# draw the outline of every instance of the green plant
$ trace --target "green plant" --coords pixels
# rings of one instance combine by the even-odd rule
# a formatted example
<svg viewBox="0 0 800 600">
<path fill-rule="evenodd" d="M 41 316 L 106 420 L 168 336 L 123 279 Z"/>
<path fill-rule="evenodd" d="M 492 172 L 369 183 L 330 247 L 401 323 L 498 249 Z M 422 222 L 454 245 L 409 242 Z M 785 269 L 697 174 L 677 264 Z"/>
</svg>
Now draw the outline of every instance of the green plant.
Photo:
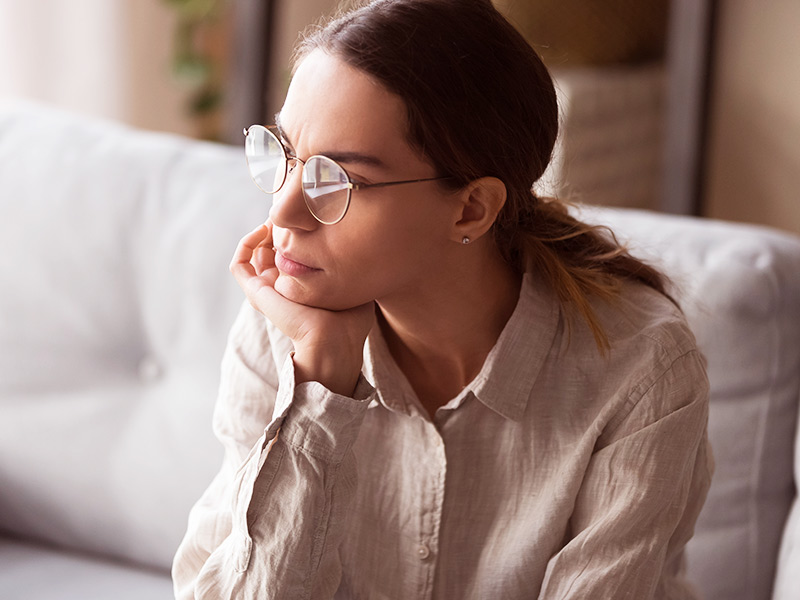
<svg viewBox="0 0 800 600">
<path fill-rule="evenodd" d="M 163 0 L 164 3 L 176 11 L 177 15 L 172 64 L 172 70 L 174 78 L 191 90 L 187 105 L 188 112 L 194 117 L 204 117 L 216 111 L 221 104 L 223 96 L 218 59 L 210 50 L 206 39 L 209 30 L 217 24 L 229 0 Z"/>
</svg>

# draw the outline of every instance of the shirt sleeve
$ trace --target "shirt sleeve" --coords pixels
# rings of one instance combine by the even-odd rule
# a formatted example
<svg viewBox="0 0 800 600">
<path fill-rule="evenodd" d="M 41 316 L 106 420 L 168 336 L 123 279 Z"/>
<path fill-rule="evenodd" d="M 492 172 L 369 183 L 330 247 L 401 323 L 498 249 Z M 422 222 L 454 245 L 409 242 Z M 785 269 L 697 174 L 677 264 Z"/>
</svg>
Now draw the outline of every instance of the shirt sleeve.
<svg viewBox="0 0 800 600">
<path fill-rule="evenodd" d="M 374 390 L 361 376 L 353 399 L 334 394 L 315 381 L 295 386 L 292 354 L 285 355 L 280 372 L 275 364 L 282 354 L 271 346 L 265 320 L 246 305 L 232 329 L 222 366 L 221 386 L 214 417 L 214 430 L 226 452 L 221 470 L 190 513 L 187 531 L 174 559 L 172 572 L 176 598 L 332 598 L 342 575 L 337 551 L 343 536 L 346 511 L 355 493 L 356 471 L 352 446 Z"/>
<path fill-rule="evenodd" d="M 690 538 L 709 486 L 713 467 L 707 438 L 708 386 L 703 360 L 695 350 L 678 358 L 654 381 L 632 395 L 625 407 L 608 425 L 599 438 L 586 470 L 570 522 L 570 537 L 565 546 L 549 561 L 539 600 L 599 598 L 632 599 L 686 599 L 695 597 L 690 585 L 682 576 L 683 547 Z"/>
</svg>

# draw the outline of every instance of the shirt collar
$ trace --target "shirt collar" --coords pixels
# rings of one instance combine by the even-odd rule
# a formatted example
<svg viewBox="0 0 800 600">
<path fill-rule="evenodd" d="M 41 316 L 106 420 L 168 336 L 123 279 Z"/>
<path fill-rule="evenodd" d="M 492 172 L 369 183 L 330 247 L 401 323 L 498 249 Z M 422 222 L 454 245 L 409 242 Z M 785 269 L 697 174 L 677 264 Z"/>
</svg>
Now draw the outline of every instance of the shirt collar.
<svg viewBox="0 0 800 600">
<path fill-rule="evenodd" d="M 553 293 L 544 285 L 535 283 L 534 278 L 526 272 L 521 286 L 519 299 L 514 311 L 475 379 L 447 406 L 456 407 L 471 393 L 488 408 L 509 419 L 519 421 L 523 416 L 539 373 L 548 355 L 557 331 L 560 313 L 559 304 Z M 388 409 L 410 415 L 416 412 L 412 407 L 419 403 L 410 384 L 392 358 L 379 327 L 374 327 L 368 338 L 364 355 L 364 373 L 377 391 L 378 402 Z"/>
<path fill-rule="evenodd" d="M 521 286 L 519 299 L 516 307 L 476 378 L 467 386 L 480 402 L 504 417 L 517 421 L 521 419 L 525 411 L 535 383 L 549 353 L 557 330 L 560 312 L 559 304 L 553 293 L 544 285 L 535 283 L 532 276 L 526 272 Z"/>
<path fill-rule="evenodd" d="M 394 360 L 377 323 L 372 329 L 367 339 L 364 351 L 364 375 L 377 391 L 377 400 L 372 402 L 371 407 L 377 402 L 392 411 L 400 412 L 409 416 L 415 413 L 413 407 L 419 403 L 411 385 Z"/>
</svg>

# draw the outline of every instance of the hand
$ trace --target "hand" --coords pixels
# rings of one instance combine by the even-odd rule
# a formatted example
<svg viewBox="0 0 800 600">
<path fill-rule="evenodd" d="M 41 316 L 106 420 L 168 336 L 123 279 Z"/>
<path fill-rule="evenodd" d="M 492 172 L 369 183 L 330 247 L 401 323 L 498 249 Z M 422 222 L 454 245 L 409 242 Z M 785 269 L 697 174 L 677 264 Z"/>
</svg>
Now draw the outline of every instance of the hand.
<svg viewBox="0 0 800 600">
<path fill-rule="evenodd" d="M 318 381 L 333 392 L 349 396 L 353 393 L 361 370 L 364 343 L 375 319 L 373 302 L 342 311 L 335 311 L 303 305 L 288 299 L 273 289 L 279 273 L 275 265 L 271 222 L 267 222 L 241 239 L 230 264 L 230 269 L 252 306 L 263 314 L 293 341 L 295 351 L 294 358 L 296 383 Z"/>
</svg>

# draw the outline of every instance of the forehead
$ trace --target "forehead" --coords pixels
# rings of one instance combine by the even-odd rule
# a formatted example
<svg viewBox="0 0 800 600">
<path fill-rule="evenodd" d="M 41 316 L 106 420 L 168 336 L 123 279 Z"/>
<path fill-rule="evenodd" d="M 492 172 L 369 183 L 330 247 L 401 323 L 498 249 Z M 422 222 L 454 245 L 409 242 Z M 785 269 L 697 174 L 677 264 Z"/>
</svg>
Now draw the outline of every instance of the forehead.
<svg viewBox="0 0 800 600">
<path fill-rule="evenodd" d="M 320 50 L 315 50 L 300 62 L 291 83 L 280 116 L 280 124 L 299 153 L 306 150 L 312 153 L 323 152 L 327 149 L 381 151 L 382 155 L 410 150 L 406 141 L 406 112 L 402 99 L 389 91 L 369 75 Z"/>
</svg>

